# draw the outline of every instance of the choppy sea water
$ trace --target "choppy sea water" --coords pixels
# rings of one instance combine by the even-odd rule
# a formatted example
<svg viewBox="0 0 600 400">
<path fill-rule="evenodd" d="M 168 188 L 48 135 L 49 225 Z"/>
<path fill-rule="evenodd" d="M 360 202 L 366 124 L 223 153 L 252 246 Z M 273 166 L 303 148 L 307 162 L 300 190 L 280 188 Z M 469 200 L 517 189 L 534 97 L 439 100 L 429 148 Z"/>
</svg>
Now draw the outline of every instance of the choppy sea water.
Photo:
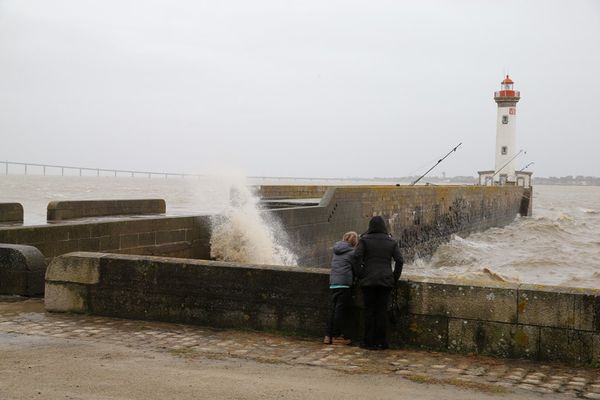
<svg viewBox="0 0 600 400">
<path fill-rule="evenodd" d="M 534 208 L 532 217 L 518 218 L 511 224 L 502 228 L 493 228 L 464 237 L 456 236 L 449 242 L 438 249 L 430 260 L 417 260 L 414 264 L 406 267 L 411 273 L 444 277 L 448 276 L 543 284 L 556 284 L 580 287 L 591 287 L 600 288 L 600 187 L 566 186 L 535 186 L 534 191 Z"/>
<path fill-rule="evenodd" d="M 439 248 L 430 260 L 419 260 L 405 267 L 405 271 L 417 275 L 465 277 L 486 280 L 497 280 L 532 283 L 557 284 L 581 287 L 600 287 L 600 187 L 564 186 L 535 186 L 534 191 L 534 217 L 518 218 L 511 224 L 503 228 L 494 228 L 464 237 L 456 236 L 448 243 Z M 222 212 L 228 204 L 227 178 L 174 178 L 164 179 L 96 177 L 63 177 L 9 176 L 0 178 L 0 202 L 21 202 L 25 209 L 25 223 L 29 225 L 45 223 L 47 203 L 54 200 L 137 198 L 164 198 L 167 203 L 167 213 L 173 215 L 189 213 L 211 213 Z M 304 183 L 279 181 L 259 183 Z M 246 182 L 253 185 L 260 182 Z"/>
</svg>

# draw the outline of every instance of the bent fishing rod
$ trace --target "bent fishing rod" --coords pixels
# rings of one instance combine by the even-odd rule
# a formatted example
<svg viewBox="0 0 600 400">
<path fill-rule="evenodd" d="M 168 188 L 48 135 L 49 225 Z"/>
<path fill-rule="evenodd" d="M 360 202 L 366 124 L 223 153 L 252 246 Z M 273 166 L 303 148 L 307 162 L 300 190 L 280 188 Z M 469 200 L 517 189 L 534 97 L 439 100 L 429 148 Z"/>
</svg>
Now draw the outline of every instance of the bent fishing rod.
<svg viewBox="0 0 600 400">
<path fill-rule="evenodd" d="M 496 171 L 492 177 L 493 178 L 498 174 L 507 166 L 516 158 L 522 153 L 526 154 L 526 152 L 527 151 L 521 150 L 516 154 L 504 164 L 501 168 Z"/>
<path fill-rule="evenodd" d="M 409 185 L 413 186 L 417 183 L 441 163 L 454 152 L 456 152 L 458 148 L 462 145 L 462 142 L 455 147 L 447 153 L 447 154 L 437 161 L 437 163 L 431 167 L 431 168 L 418 178 Z"/>
<path fill-rule="evenodd" d="M 523 172 L 524 171 L 529 167 L 535 163 L 533 162 L 528 163 L 526 166 L 525 166 L 519 170 L 519 172 Z"/>
</svg>

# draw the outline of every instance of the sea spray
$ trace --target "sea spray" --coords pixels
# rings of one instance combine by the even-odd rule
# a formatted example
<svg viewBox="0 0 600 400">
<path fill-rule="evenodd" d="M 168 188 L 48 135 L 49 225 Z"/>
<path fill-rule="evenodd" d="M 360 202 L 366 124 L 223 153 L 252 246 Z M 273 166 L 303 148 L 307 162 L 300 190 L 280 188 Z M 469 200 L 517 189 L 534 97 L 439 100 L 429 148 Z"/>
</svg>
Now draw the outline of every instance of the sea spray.
<svg viewBox="0 0 600 400">
<path fill-rule="evenodd" d="M 211 257 L 218 260 L 233 262 L 263 264 L 288 265 L 297 265 L 297 258 L 293 252 L 288 249 L 287 242 L 287 236 L 281 225 L 272 216 L 260 211 L 259 199 L 245 183 L 237 182 L 229 186 L 229 202 L 223 211 L 211 218 L 212 232 L 210 241 L 211 249 Z"/>
</svg>

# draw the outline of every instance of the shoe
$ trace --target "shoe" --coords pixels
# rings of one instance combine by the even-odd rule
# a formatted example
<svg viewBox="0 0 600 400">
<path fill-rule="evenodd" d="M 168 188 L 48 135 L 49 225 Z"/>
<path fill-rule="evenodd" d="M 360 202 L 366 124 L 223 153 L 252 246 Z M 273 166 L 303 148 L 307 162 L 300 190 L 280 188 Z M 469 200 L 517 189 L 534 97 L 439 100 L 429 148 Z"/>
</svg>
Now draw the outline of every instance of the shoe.
<svg viewBox="0 0 600 400">
<path fill-rule="evenodd" d="M 384 350 L 389 349 L 389 345 L 387 344 L 380 344 L 375 347 L 379 350 Z"/>
<path fill-rule="evenodd" d="M 323 340 L 323 344 L 332 344 L 332 340 L 330 336 L 325 336 Z"/>
<path fill-rule="evenodd" d="M 347 339 L 341 336 L 338 337 L 335 337 L 331 339 L 331 344 L 336 345 L 348 345 L 351 343 L 351 339 Z"/>
</svg>

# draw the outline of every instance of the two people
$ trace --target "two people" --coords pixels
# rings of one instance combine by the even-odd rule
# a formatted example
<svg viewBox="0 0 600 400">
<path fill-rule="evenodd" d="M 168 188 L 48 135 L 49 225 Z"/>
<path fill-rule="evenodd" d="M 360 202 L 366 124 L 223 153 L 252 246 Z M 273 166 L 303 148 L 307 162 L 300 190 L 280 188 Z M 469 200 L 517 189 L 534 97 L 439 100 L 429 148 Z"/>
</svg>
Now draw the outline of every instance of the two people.
<svg viewBox="0 0 600 400">
<path fill-rule="evenodd" d="M 401 274 L 403 265 L 403 261 L 398 242 L 394 240 L 388 232 L 384 219 L 380 216 L 375 216 L 370 220 L 368 231 L 354 241 L 356 232 L 349 232 L 345 234 L 342 241 L 335 244 L 330 277 L 331 311 L 324 343 L 339 344 L 350 344 L 343 331 L 352 300 L 351 293 L 352 283 L 355 277 L 362 291 L 364 302 L 364 332 L 361 347 L 374 350 L 380 350 L 389 348 L 386 335 L 387 329 L 387 310 L 390 294 Z M 392 271 L 392 259 L 395 263 Z"/>
</svg>

